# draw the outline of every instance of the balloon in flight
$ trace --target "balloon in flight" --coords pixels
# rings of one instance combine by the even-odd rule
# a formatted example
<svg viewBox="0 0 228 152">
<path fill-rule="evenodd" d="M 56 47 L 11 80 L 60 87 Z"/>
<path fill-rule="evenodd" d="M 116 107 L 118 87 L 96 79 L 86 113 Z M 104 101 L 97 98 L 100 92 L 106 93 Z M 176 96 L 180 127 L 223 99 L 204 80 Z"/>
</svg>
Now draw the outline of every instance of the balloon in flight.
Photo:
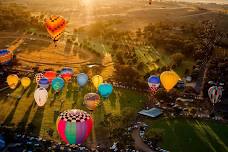
<svg viewBox="0 0 228 152">
<path fill-rule="evenodd" d="M 26 77 L 23 77 L 21 80 L 21 85 L 25 88 L 27 88 L 31 83 L 31 82 L 30 78 Z"/>
<path fill-rule="evenodd" d="M 221 101 L 221 99 L 223 91 L 223 87 L 219 86 L 213 86 L 209 88 L 208 91 L 208 95 L 213 105 Z"/>
<path fill-rule="evenodd" d="M 2 50 L 0 50 L 0 65 L 7 65 L 12 61 L 13 57 L 13 55 L 11 51 L 4 49 Z"/>
<path fill-rule="evenodd" d="M 57 119 L 56 124 L 57 131 L 62 140 L 67 144 L 83 144 L 90 134 L 93 126 L 93 121 L 90 115 L 86 112 L 82 110 L 76 109 L 70 109 L 72 110 L 65 111 L 62 113 L 60 115 Z"/>
<path fill-rule="evenodd" d="M 103 84 L 103 77 L 99 75 L 96 75 L 92 77 L 92 82 L 95 88 L 98 89 L 98 87 L 102 82 Z"/>
<path fill-rule="evenodd" d="M 59 93 L 60 89 L 61 91 L 64 86 L 64 80 L 62 78 L 58 77 L 57 77 L 53 80 L 52 81 L 52 87 L 57 93 L 58 91 Z"/>
<path fill-rule="evenodd" d="M 52 81 L 55 77 L 56 78 L 57 73 L 53 71 L 47 71 L 44 73 L 44 77 L 46 77 L 48 79 L 49 83 L 52 83 Z"/>
<path fill-rule="evenodd" d="M 82 87 L 86 85 L 88 81 L 88 77 L 85 73 L 81 73 L 77 75 L 77 82 L 80 87 Z"/>
<path fill-rule="evenodd" d="M 160 85 L 160 78 L 157 76 L 153 75 L 149 77 L 148 80 L 148 84 L 150 89 L 152 93 L 156 92 Z"/>
<path fill-rule="evenodd" d="M 43 73 L 37 73 L 35 76 L 35 80 L 38 85 L 40 80 L 40 79 L 44 77 Z"/>
<path fill-rule="evenodd" d="M 174 71 L 165 71 L 160 75 L 160 79 L 163 86 L 166 90 L 168 92 L 175 86 L 180 78 L 179 77 Z"/>
<path fill-rule="evenodd" d="M 47 78 L 44 77 L 40 79 L 38 85 L 39 83 L 39 87 L 47 89 L 49 86 L 49 82 Z"/>
<path fill-rule="evenodd" d="M 102 97 L 107 98 L 112 94 L 113 88 L 111 84 L 107 83 L 103 83 L 99 85 L 98 90 L 99 93 Z"/>
</svg>

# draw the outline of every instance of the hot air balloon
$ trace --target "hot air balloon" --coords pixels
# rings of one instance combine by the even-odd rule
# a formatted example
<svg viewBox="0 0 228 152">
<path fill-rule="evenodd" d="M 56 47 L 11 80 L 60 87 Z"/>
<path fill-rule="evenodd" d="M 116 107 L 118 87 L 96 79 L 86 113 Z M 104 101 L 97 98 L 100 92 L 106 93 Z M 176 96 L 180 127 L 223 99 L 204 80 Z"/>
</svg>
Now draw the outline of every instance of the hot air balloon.
<svg viewBox="0 0 228 152">
<path fill-rule="evenodd" d="M 25 88 L 27 88 L 31 83 L 31 82 L 30 78 L 26 77 L 23 77 L 21 80 L 21 85 Z"/>
<path fill-rule="evenodd" d="M 42 106 L 44 106 L 47 101 L 48 97 L 48 93 L 46 89 L 44 88 L 39 88 L 35 90 L 34 94 L 34 98 L 37 104 L 37 105 L 41 107 Z"/>
<path fill-rule="evenodd" d="M 7 77 L 7 82 L 9 86 L 11 89 L 15 89 L 17 87 L 19 80 L 18 76 L 14 74 L 10 75 Z"/>
<path fill-rule="evenodd" d="M 98 90 L 99 93 L 102 97 L 107 98 L 110 96 L 113 90 L 113 88 L 111 84 L 107 83 L 103 83 L 99 85 Z"/>
<path fill-rule="evenodd" d="M 44 73 L 44 77 L 46 77 L 48 79 L 49 83 L 52 83 L 52 80 L 57 77 L 55 76 L 57 75 L 56 72 L 52 71 L 47 71 Z"/>
<path fill-rule="evenodd" d="M 73 69 L 68 67 L 64 67 L 61 71 L 61 74 L 60 74 L 63 79 L 68 82 L 72 77 L 73 75 Z"/>
<path fill-rule="evenodd" d="M 64 18 L 60 16 L 52 16 L 46 19 L 45 20 L 45 25 L 47 30 L 54 42 L 59 40 L 59 39 L 64 31 L 64 30 L 66 26 L 66 22 Z"/>
<path fill-rule="evenodd" d="M 97 90 L 98 88 L 98 87 L 102 82 L 103 84 L 103 77 L 99 75 L 96 75 L 92 77 L 92 79 L 93 85 L 94 85 Z"/>
<path fill-rule="evenodd" d="M 87 112 L 77 109 L 73 109 L 71 110 L 66 111 L 62 113 L 61 113 L 56 122 L 56 125 L 58 133 L 63 141 L 67 144 L 81 144 L 87 139 L 91 132 L 93 125 L 93 121 L 91 117 Z"/>
<path fill-rule="evenodd" d="M 35 76 L 35 80 L 38 85 L 40 80 L 40 79 L 44 77 L 45 76 L 41 73 L 37 73 Z"/>
<path fill-rule="evenodd" d="M 157 76 L 153 75 L 149 77 L 148 80 L 148 84 L 150 89 L 152 93 L 156 92 L 160 85 L 160 78 Z"/>
<path fill-rule="evenodd" d="M 165 71 L 160 75 L 160 79 L 163 86 L 166 90 L 168 92 L 175 86 L 180 78 L 179 77 L 174 71 Z"/>
<path fill-rule="evenodd" d="M 47 78 L 44 77 L 40 79 L 39 82 L 39 87 L 47 89 L 49 86 L 49 82 Z"/>
<path fill-rule="evenodd" d="M 57 92 L 58 92 L 63 88 L 64 84 L 64 80 L 62 78 L 58 77 L 56 78 L 52 81 L 52 88 Z"/>
<path fill-rule="evenodd" d="M 81 73 L 77 75 L 77 82 L 80 87 L 82 87 L 86 85 L 88 81 L 88 77 L 85 73 Z"/>
<path fill-rule="evenodd" d="M 4 50 L 0 50 L 0 65 L 7 65 L 12 61 L 13 57 L 12 51 L 11 53 L 9 50 L 5 50 L 4 48 Z"/>
<path fill-rule="evenodd" d="M 213 105 L 216 103 L 221 101 L 220 98 L 221 100 L 223 89 L 223 87 L 219 86 L 213 86 L 209 88 L 208 91 L 208 95 Z"/>
<path fill-rule="evenodd" d="M 98 94 L 94 93 L 87 93 L 84 97 L 84 103 L 89 110 L 95 110 L 98 105 L 99 105 L 100 101 L 100 96 Z"/>
</svg>

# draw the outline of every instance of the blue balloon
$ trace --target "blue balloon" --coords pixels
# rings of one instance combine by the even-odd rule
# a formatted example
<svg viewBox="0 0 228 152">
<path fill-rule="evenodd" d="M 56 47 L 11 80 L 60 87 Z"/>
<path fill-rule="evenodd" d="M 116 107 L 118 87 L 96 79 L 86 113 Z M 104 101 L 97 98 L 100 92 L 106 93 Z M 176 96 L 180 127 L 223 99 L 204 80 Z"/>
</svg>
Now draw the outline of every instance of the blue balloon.
<svg viewBox="0 0 228 152">
<path fill-rule="evenodd" d="M 153 75 L 148 78 L 148 83 L 149 87 L 153 90 L 156 90 L 160 85 L 160 78 L 157 76 Z"/>
<path fill-rule="evenodd" d="M 56 77 L 56 78 L 52 80 L 52 88 L 56 91 L 58 92 L 59 91 L 64 87 L 64 80 L 62 78 L 58 77 Z"/>
<path fill-rule="evenodd" d="M 0 64 L 3 65 L 8 65 L 12 62 L 13 56 L 11 52 L 9 50 L 3 49 L 4 50 L 0 50 Z"/>
<path fill-rule="evenodd" d="M 106 98 L 110 96 L 112 94 L 113 88 L 111 84 L 107 83 L 103 83 L 98 86 L 98 91 L 101 96 Z"/>
<path fill-rule="evenodd" d="M 46 89 L 49 87 L 49 83 L 48 79 L 44 77 L 45 78 L 41 78 L 39 81 L 39 86 Z"/>
<path fill-rule="evenodd" d="M 68 73 L 73 74 L 73 69 L 69 67 L 65 67 L 61 70 L 61 74 Z"/>
<path fill-rule="evenodd" d="M 86 85 L 88 81 L 88 77 L 85 73 L 81 73 L 77 75 L 77 82 L 80 87 L 82 87 Z"/>
</svg>

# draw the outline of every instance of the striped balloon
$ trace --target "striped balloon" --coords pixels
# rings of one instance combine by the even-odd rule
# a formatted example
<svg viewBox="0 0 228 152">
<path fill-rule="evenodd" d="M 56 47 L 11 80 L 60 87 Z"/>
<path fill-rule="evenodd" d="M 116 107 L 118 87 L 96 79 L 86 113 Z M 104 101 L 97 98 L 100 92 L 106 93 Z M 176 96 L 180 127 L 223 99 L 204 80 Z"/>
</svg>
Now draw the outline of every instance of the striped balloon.
<svg viewBox="0 0 228 152">
<path fill-rule="evenodd" d="M 0 64 L 2 65 L 6 65 L 10 63 L 12 61 L 13 55 L 10 51 L 6 50 L 0 50 Z"/>
<path fill-rule="evenodd" d="M 61 113 L 56 122 L 56 126 L 58 133 L 63 141 L 67 144 L 82 144 L 87 139 L 91 132 L 93 125 L 93 121 L 90 115 L 86 112 L 82 110 L 76 109 L 72 109 Z"/>
<path fill-rule="evenodd" d="M 213 86 L 209 88 L 208 93 L 210 99 L 213 105 L 218 102 L 220 102 L 220 100 L 222 96 L 223 89 L 220 85 L 219 87 L 217 86 Z"/>
</svg>

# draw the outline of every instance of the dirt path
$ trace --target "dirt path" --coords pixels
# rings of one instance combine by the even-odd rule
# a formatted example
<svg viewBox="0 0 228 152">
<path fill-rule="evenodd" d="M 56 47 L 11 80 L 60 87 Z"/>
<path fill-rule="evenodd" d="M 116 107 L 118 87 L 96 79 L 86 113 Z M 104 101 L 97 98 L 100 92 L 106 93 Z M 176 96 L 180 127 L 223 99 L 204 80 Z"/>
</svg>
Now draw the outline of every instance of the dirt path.
<svg viewBox="0 0 228 152">
<path fill-rule="evenodd" d="M 151 150 L 149 146 L 144 143 L 139 134 L 139 129 L 134 129 L 132 133 L 132 138 L 133 138 L 135 142 L 135 146 L 136 148 L 141 150 L 145 152 L 153 152 L 155 151 Z"/>
</svg>

